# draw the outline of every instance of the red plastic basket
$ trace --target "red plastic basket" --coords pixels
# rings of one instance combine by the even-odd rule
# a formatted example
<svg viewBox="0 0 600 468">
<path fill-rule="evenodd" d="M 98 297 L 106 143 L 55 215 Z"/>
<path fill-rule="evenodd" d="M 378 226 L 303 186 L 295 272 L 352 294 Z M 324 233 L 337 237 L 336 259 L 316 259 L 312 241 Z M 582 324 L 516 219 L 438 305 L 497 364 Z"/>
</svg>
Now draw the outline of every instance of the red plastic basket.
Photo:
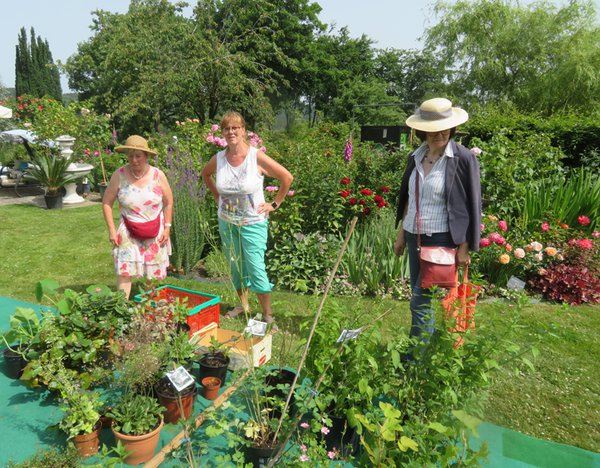
<svg viewBox="0 0 600 468">
<path fill-rule="evenodd" d="M 141 302 L 144 297 L 152 293 L 153 297 L 156 301 L 163 299 L 171 301 L 178 299 L 182 300 L 187 299 L 187 308 L 189 309 L 187 322 L 190 327 L 190 336 L 214 321 L 218 327 L 220 324 L 220 296 L 209 294 L 168 285 L 164 285 L 151 291 L 146 291 L 135 296 L 135 302 Z"/>
</svg>

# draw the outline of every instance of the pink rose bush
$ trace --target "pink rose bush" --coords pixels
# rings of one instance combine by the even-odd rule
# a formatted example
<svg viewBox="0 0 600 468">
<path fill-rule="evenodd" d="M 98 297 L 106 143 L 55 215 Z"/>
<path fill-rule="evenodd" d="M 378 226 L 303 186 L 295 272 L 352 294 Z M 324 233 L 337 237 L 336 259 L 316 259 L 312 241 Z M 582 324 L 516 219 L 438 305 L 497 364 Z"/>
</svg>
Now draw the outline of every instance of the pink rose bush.
<svg viewBox="0 0 600 468">
<path fill-rule="evenodd" d="M 508 222 L 493 215 L 488 215 L 483 218 L 481 229 L 480 253 L 474 255 L 478 258 L 477 267 L 490 283 L 502 285 L 513 275 L 528 281 L 529 286 L 545 295 L 549 299 L 573 304 L 600 302 L 600 251 L 597 231 L 591 231 L 592 221 L 587 215 L 578 215 L 577 224 L 574 228 L 559 220 L 542 220 L 537 232 L 526 233 L 510 229 Z"/>
</svg>

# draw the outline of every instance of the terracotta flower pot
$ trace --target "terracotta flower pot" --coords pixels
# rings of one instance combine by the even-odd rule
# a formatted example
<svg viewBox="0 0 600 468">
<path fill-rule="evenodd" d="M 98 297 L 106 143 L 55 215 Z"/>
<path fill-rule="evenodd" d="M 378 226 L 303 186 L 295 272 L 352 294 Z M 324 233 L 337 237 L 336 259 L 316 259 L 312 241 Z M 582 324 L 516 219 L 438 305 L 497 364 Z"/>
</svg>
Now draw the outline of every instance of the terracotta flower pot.
<svg viewBox="0 0 600 468">
<path fill-rule="evenodd" d="M 155 391 L 158 397 L 160 404 L 165 407 L 164 418 L 165 423 L 171 423 L 176 424 L 182 416 L 179 401 L 181 397 L 181 405 L 183 412 L 183 419 L 188 419 L 192 413 L 194 401 L 197 393 L 197 388 L 195 383 L 184 389 L 179 393 L 167 382 L 163 380 L 155 386 Z"/>
<path fill-rule="evenodd" d="M 74 437 L 73 442 L 78 451 L 80 456 L 84 458 L 92 455 L 97 453 L 99 448 L 99 436 L 102 425 L 100 420 L 96 425 L 91 433 L 78 435 Z"/>
<path fill-rule="evenodd" d="M 164 424 L 161 417 L 160 423 L 152 432 L 141 435 L 126 435 L 114 430 L 114 426 L 112 429 L 116 442 L 120 441 L 124 447 L 130 454 L 125 459 L 125 463 L 131 465 L 136 465 L 146 462 L 152 458 L 160 437 L 160 432 Z"/>
<path fill-rule="evenodd" d="M 203 396 L 205 399 L 212 400 L 216 399 L 221 385 L 221 380 L 217 377 L 209 376 L 203 378 L 201 382 L 203 389 Z"/>
</svg>

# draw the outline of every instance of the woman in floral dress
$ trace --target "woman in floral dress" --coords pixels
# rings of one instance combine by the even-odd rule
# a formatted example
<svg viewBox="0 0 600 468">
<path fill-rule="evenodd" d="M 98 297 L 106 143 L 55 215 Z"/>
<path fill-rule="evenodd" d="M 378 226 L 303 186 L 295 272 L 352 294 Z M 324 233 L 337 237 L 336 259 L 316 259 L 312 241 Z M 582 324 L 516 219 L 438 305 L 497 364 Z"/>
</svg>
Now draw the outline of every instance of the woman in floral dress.
<svg viewBox="0 0 600 468">
<path fill-rule="evenodd" d="M 173 212 L 173 198 L 171 189 L 163 172 L 147 163 L 149 155 L 156 155 L 155 151 L 148 148 L 147 140 L 135 135 L 129 137 L 124 145 L 117 147 L 114 151 L 126 153 L 128 157 L 128 164 L 114 172 L 103 198 L 103 215 L 109 231 L 109 239 L 113 246 L 113 255 L 117 280 L 117 288 L 125 292 L 126 298 L 131 294 L 132 278 L 141 277 L 152 279 L 162 279 L 166 277 L 171 246 L 169 237 Z M 117 198 L 121 213 L 118 227 L 115 227 L 112 208 Z"/>
</svg>

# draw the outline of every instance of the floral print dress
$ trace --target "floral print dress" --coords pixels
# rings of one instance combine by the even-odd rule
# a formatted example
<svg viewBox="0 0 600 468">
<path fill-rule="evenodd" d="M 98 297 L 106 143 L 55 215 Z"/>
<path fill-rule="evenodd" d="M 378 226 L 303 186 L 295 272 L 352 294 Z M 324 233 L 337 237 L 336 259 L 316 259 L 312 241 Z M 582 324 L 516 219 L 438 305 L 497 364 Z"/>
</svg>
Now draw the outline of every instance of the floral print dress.
<svg viewBox="0 0 600 468">
<path fill-rule="evenodd" d="M 171 253 L 170 239 L 161 247 L 158 241 L 164 229 L 163 192 L 159 182 L 159 169 L 151 167 L 152 175 L 151 182 L 144 187 L 137 187 L 127 179 L 124 167 L 119 169 L 119 181 L 118 200 L 120 205 L 121 217 L 117 231 L 117 241 L 120 246 L 113 249 L 113 255 L 116 273 L 121 276 L 142 277 L 153 279 L 162 279 L 166 277 L 167 270 Z M 161 217 L 161 225 L 158 236 L 152 239 L 141 240 L 131 237 L 129 232 L 123 221 L 123 216 L 134 222 L 144 222 L 152 220 L 159 216 Z"/>
</svg>

